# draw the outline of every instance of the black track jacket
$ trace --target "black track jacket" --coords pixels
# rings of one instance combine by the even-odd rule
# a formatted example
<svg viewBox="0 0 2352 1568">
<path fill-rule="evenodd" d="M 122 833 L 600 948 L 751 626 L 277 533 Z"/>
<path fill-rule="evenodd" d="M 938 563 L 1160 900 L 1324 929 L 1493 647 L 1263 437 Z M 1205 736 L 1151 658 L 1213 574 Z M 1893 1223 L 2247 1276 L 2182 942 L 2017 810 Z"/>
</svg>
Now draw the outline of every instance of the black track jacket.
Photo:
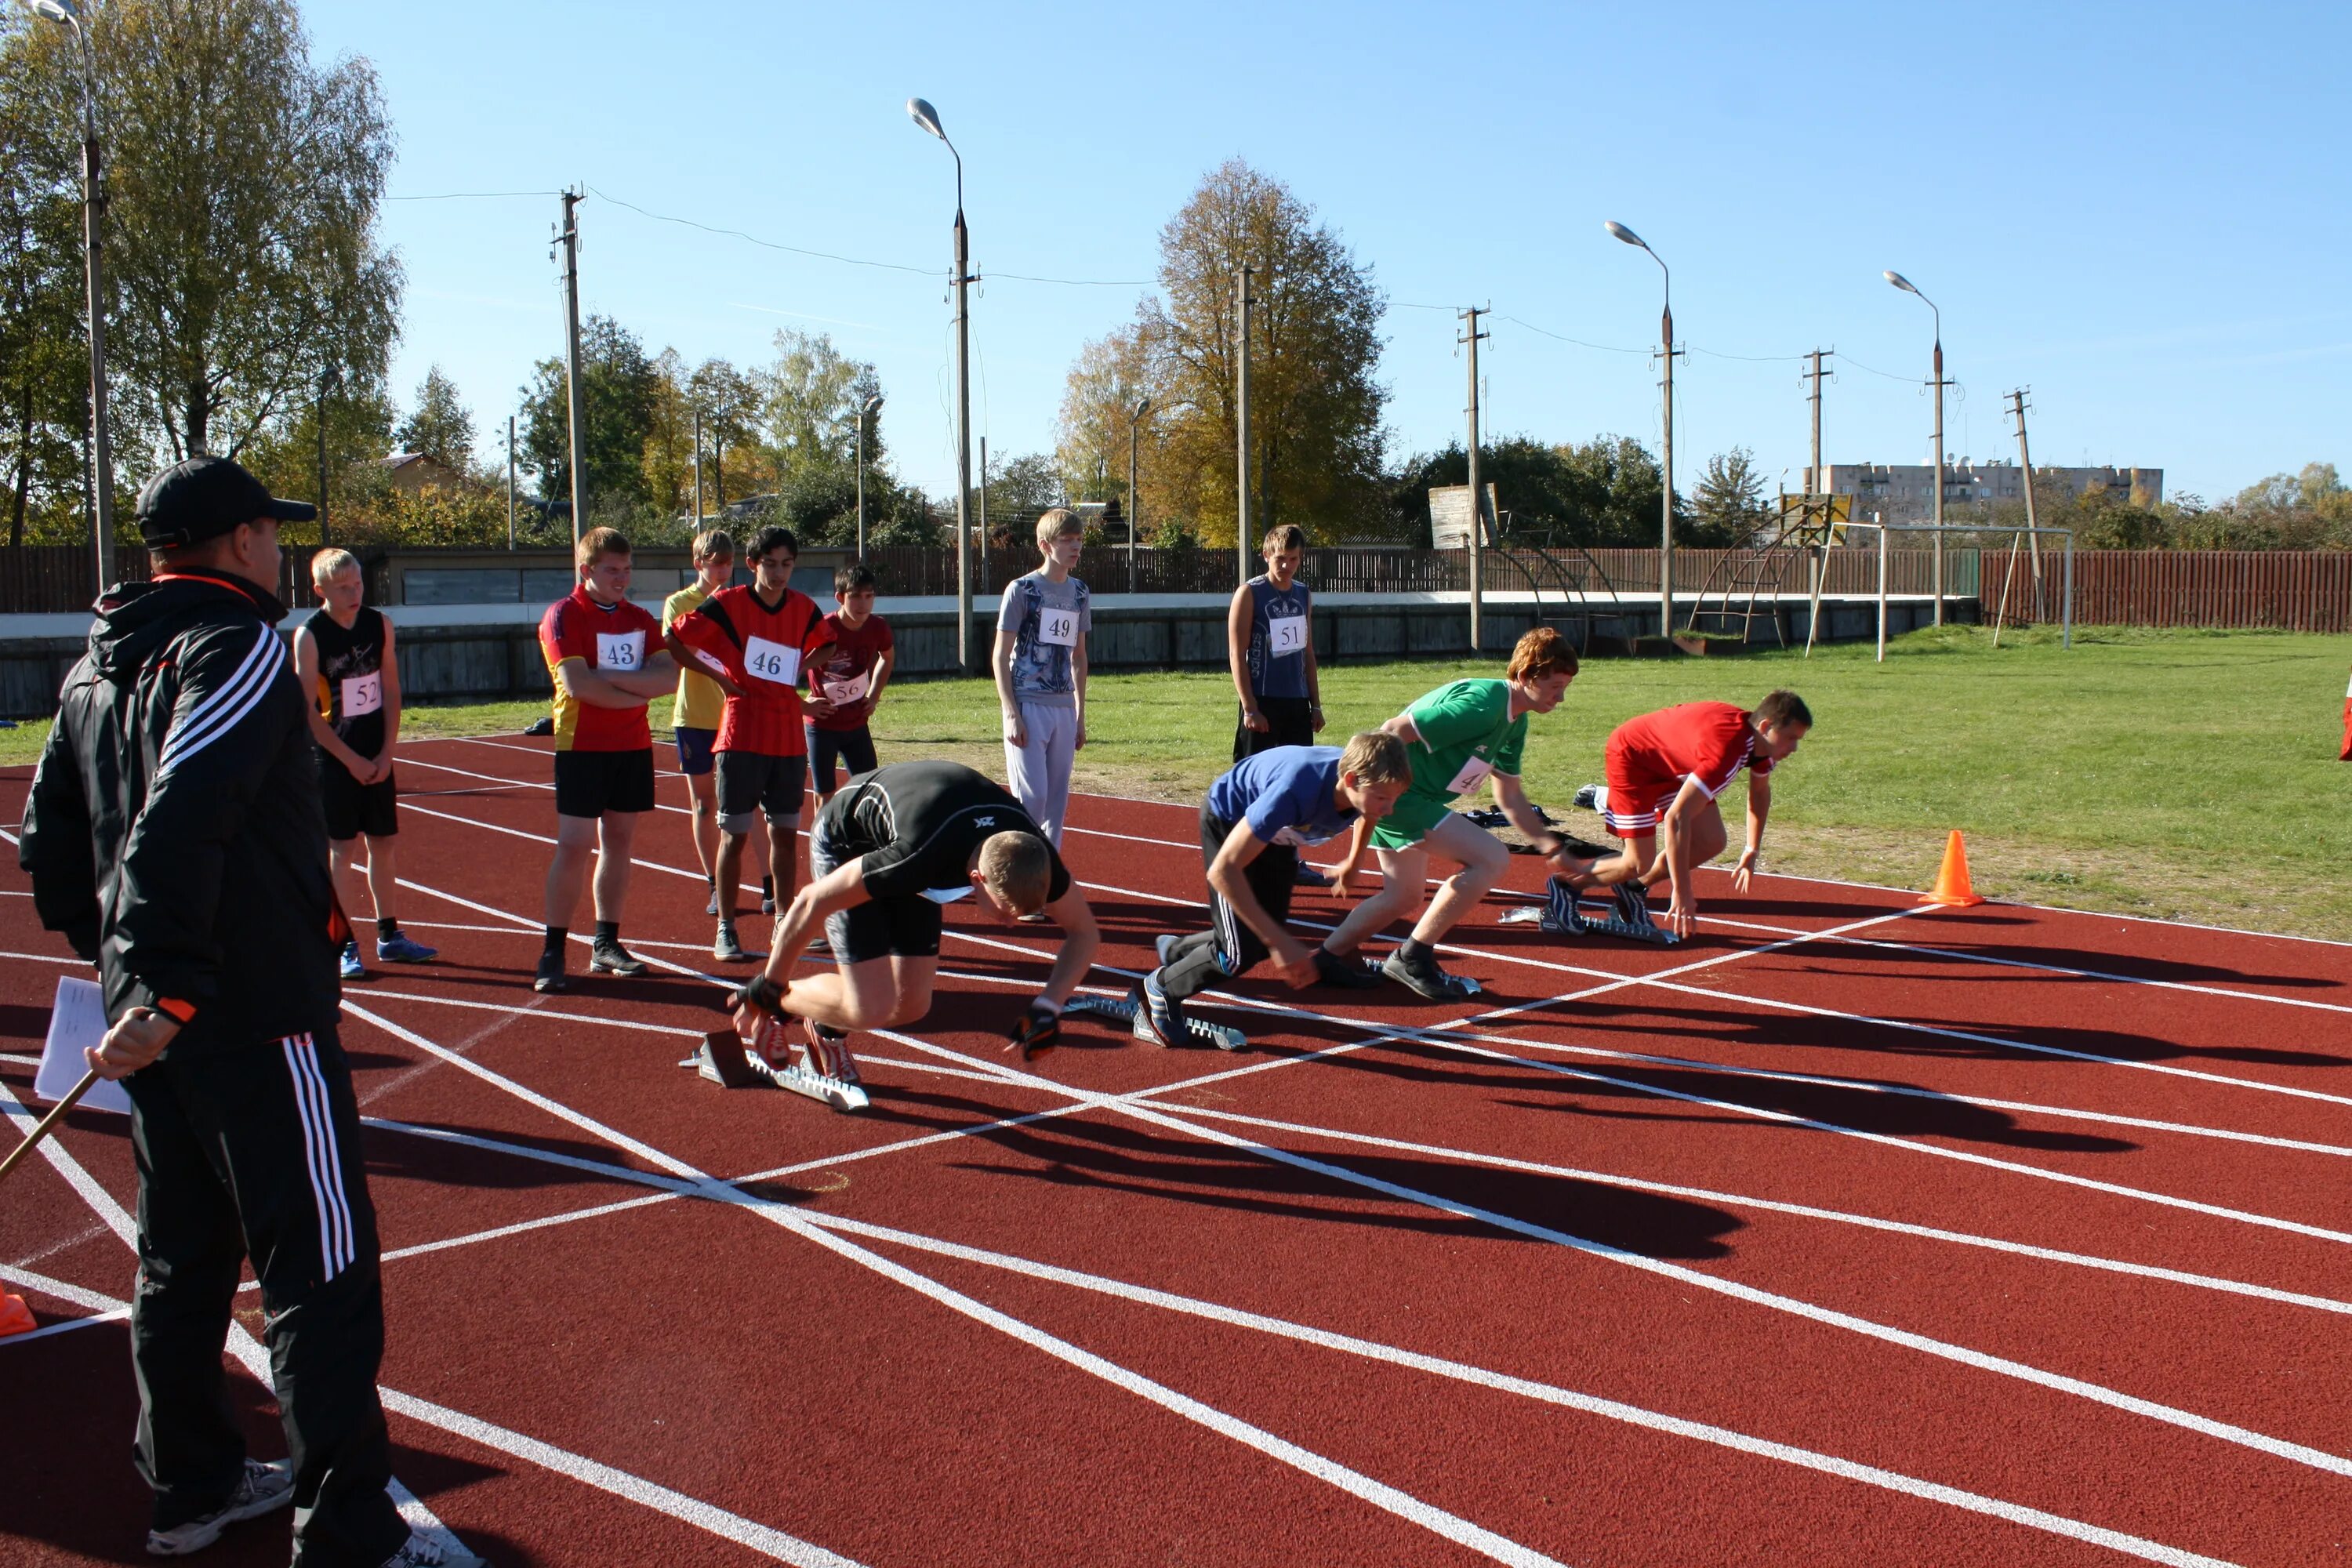
<svg viewBox="0 0 2352 1568">
<path fill-rule="evenodd" d="M 100 599 L 87 654 L 69 671 L 26 811 L 19 852 L 44 927 L 65 934 L 78 953 L 100 966 L 110 1021 L 140 1005 L 186 1016 L 170 1049 L 180 1057 L 268 1042 L 332 1025 L 340 1004 L 335 956 L 342 923 L 334 908 L 315 758 L 303 695 L 276 625 L 287 613 L 273 595 L 232 577 L 188 572 L 117 586 Z"/>
</svg>

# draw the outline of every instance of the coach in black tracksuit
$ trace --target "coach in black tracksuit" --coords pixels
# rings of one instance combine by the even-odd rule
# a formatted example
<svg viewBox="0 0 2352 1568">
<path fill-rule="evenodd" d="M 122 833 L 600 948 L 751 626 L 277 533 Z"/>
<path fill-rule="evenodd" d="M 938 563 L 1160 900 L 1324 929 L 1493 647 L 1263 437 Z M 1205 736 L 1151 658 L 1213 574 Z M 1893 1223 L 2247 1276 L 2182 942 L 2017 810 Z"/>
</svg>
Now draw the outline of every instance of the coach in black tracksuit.
<svg viewBox="0 0 2352 1568">
<path fill-rule="evenodd" d="M 141 1405 L 136 1459 L 153 1493 L 156 1534 L 260 1512 L 286 1500 L 287 1476 L 250 1464 L 226 1399 L 222 1355 L 242 1258 L 250 1256 L 260 1284 L 273 1375 L 290 1448 L 298 1563 L 308 1568 L 374 1568 L 404 1551 L 409 1532 L 387 1495 L 390 1446 L 375 1384 L 383 1340 L 376 1236 L 349 1074 L 335 1035 L 339 991 L 327 846 L 305 700 L 278 633 L 277 521 L 310 517 L 311 507 L 278 500 L 233 461 L 196 458 L 159 475 L 140 496 L 139 525 L 162 566 L 153 583 L 120 584 L 100 597 L 87 654 L 68 674 L 26 809 L 20 848 L 42 921 L 100 968 L 111 1029 L 92 1060 L 130 1091 L 139 1193 L 139 1276 L 131 1324 Z"/>
</svg>

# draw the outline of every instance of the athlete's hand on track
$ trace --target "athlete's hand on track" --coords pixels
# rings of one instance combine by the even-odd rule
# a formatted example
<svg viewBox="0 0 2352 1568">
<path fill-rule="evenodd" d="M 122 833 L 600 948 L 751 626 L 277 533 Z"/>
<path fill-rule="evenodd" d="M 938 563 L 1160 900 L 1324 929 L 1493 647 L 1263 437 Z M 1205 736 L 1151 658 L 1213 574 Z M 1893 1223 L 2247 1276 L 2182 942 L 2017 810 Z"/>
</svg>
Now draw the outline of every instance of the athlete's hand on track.
<svg viewBox="0 0 2352 1568">
<path fill-rule="evenodd" d="M 1017 712 L 1003 716 L 1003 738 L 1006 742 L 1016 747 L 1025 747 L 1027 741 L 1025 723 Z"/>
<path fill-rule="evenodd" d="M 1686 940 L 1694 934 L 1696 922 L 1696 900 L 1678 889 L 1674 895 L 1666 913 L 1664 924 L 1678 938 Z"/>
<path fill-rule="evenodd" d="M 1018 1050 L 1024 1061 L 1033 1060 L 1058 1045 L 1059 1012 L 1041 1000 L 1029 1004 L 1022 1018 L 1009 1033 L 1005 1052 Z"/>
<path fill-rule="evenodd" d="M 1286 938 L 1274 955 L 1277 962 L 1277 973 L 1286 984 L 1295 990 L 1307 988 L 1319 980 L 1319 972 L 1315 962 L 1314 952 L 1293 939 Z"/>
<path fill-rule="evenodd" d="M 1733 872 L 1735 891 L 1744 895 L 1748 892 L 1758 857 L 1753 848 L 1743 851 Z"/>
<path fill-rule="evenodd" d="M 154 1062 L 179 1031 L 180 1023 L 165 1014 L 142 1006 L 131 1008 L 110 1028 L 98 1047 L 84 1049 L 85 1059 L 104 1079 L 118 1080 Z"/>
</svg>

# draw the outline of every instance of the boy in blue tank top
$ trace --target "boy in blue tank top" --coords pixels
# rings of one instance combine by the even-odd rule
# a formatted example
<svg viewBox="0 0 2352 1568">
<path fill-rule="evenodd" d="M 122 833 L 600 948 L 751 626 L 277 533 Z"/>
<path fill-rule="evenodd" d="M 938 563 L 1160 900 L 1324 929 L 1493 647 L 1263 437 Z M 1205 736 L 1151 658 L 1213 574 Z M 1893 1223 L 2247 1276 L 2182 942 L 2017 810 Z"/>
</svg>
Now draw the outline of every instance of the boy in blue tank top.
<svg viewBox="0 0 2352 1568">
<path fill-rule="evenodd" d="M 1311 592 L 1297 577 L 1307 541 L 1299 527 L 1286 523 L 1268 531 L 1262 545 L 1267 570 L 1235 591 L 1228 614 L 1228 657 L 1240 706 L 1233 755 L 1236 763 L 1275 747 L 1309 745 L 1324 725 L 1311 625 Z M 1300 886 L 1322 887 L 1328 879 L 1300 857 L 1294 874 Z"/>
</svg>

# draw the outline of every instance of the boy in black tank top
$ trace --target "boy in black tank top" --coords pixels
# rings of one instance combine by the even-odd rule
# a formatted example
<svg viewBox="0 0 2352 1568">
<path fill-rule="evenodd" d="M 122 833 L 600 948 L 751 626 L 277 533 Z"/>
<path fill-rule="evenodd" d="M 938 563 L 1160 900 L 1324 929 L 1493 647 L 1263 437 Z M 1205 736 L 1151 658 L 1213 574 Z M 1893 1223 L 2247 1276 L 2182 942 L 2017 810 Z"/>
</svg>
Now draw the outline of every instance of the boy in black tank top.
<svg viewBox="0 0 2352 1568">
<path fill-rule="evenodd" d="M 379 611 L 362 605 L 363 579 L 357 559 L 342 550 L 325 550 L 311 560 L 313 586 L 321 606 L 294 635 L 296 671 L 310 700 L 310 722 L 320 754 L 320 779 L 333 873 L 346 909 L 352 909 L 353 843 L 363 835 L 368 844 L 367 885 L 377 922 L 377 958 L 385 963 L 425 963 L 437 953 L 402 933 L 392 912 L 396 879 L 394 840 L 397 833 L 395 788 L 392 768 L 400 717 L 400 690 L 392 626 Z M 345 944 L 339 965 L 343 979 L 361 979 L 365 973 L 355 936 Z"/>
</svg>

